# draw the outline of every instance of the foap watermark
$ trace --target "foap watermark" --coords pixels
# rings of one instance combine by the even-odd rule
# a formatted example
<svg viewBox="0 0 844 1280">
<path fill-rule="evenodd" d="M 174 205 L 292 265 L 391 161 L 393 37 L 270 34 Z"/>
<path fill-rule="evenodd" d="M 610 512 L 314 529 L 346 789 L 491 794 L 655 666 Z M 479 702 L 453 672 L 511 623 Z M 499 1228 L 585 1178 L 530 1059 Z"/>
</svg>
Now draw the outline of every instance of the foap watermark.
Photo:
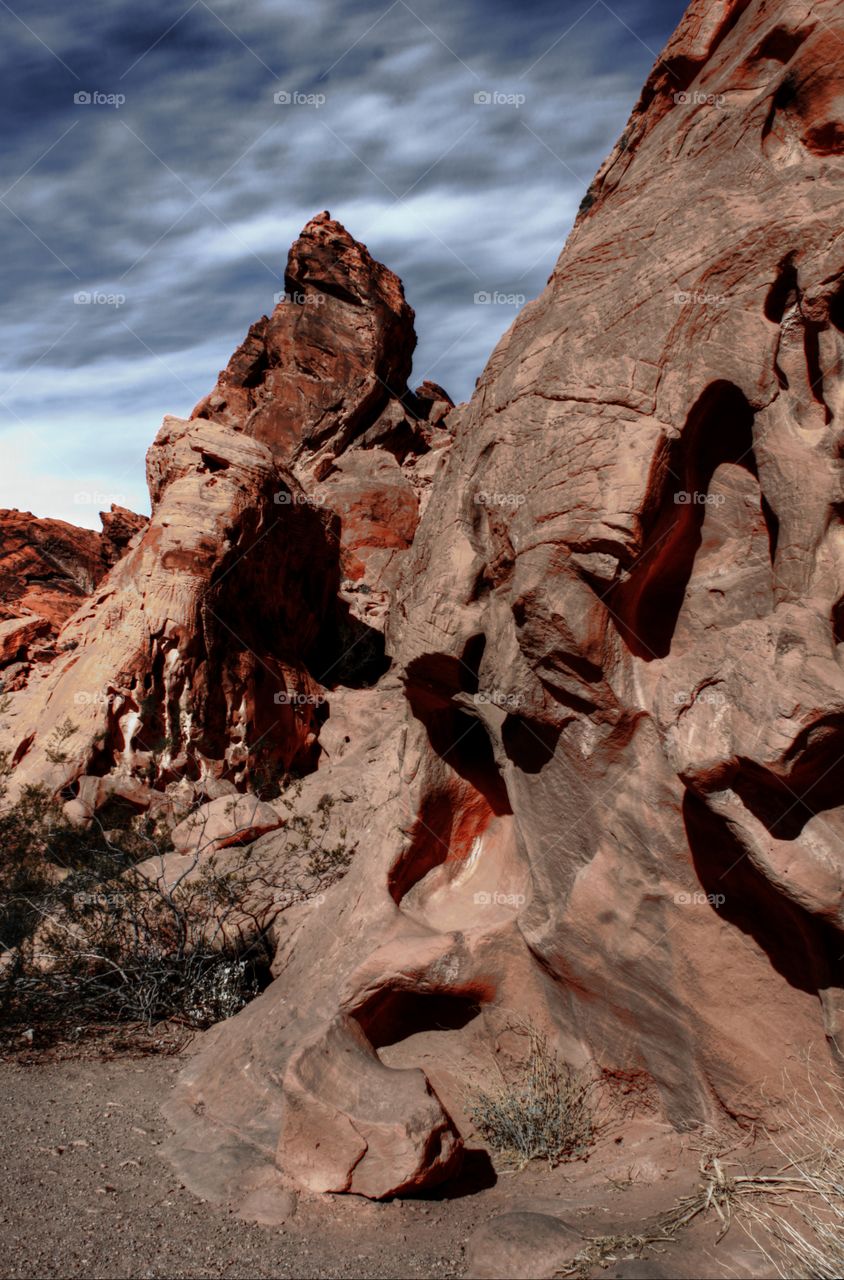
<svg viewBox="0 0 844 1280">
<path fill-rule="evenodd" d="M 691 91 L 676 91 L 672 97 L 676 105 L 700 107 L 704 106 L 721 108 L 726 104 L 726 98 L 724 94 L 717 93 L 705 93 L 698 90 Z"/>
<path fill-rule="evenodd" d="M 110 706 L 118 701 L 122 701 L 122 695 L 102 690 L 91 691 L 79 690 L 73 696 L 74 704 L 78 706 Z"/>
<path fill-rule="evenodd" d="M 289 302 L 299 306 L 323 306 L 326 300 L 326 295 L 321 293 L 306 293 L 299 291 L 290 292 L 284 290 L 274 293 L 274 303 L 277 305 L 284 302 Z"/>
<path fill-rule="evenodd" d="M 526 295 L 519 293 L 507 293 L 498 290 L 490 291 L 483 290 L 474 293 L 474 305 L 483 305 L 523 306 L 526 302 Z"/>
<path fill-rule="evenodd" d="M 119 893 L 87 892 L 80 891 L 73 894 L 73 900 L 75 907 L 79 908 L 87 906 L 106 907 L 121 907 L 125 905 L 127 900 L 125 895 Z"/>
<path fill-rule="evenodd" d="M 91 305 L 110 306 L 116 309 L 124 305 L 127 297 L 121 293 L 109 293 L 99 290 L 82 290 L 74 293 L 73 298 L 74 305 Z"/>
<path fill-rule="evenodd" d="M 472 695 L 472 701 L 477 705 L 490 705 L 509 710 L 514 710 L 525 704 L 523 695 L 516 693 L 506 693 L 496 690 L 491 691 L 479 691 Z"/>
<path fill-rule="evenodd" d="M 526 895 L 514 893 L 505 893 L 497 891 L 476 891 L 473 896 L 474 904 L 481 906 L 502 906 L 518 908 L 526 904 Z"/>
<path fill-rule="evenodd" d="M 686 291 L 678 290 L 673 293 L 673 303 L 678 306 L 722 306 L 726 300 L 723 295 L 697 290 Z"/>
<path fill-rule="evenodd" d="M 726 903 L 726 896 L 722 894 L 713 894 L 700 891 L 689 892 L 681 891 L 674 895 L 674 903 L 680 905 L 710 905 L 718 909 Z"/>
<path fill-rule="evenodd" d="M 476 505 L 490 508 L 499 507 L 517 508 L 524 504 L 527 498 L 523 493 L 488 491 L 480 491 L 474 495 L 474 501 Z"/>
<path fill-rule="evenodd" d="M 78 106 L 104 106 L 115 109 L 122 107 L 126 101 L 125 95 L 120 93 L 106 93 L 98 90 L 90 91 L 81 91 L 74 92 L 73 99 L 74 104 Z"/>
<path fill-rule="evenodd" d="M 678 505 L 688 505 L 723 506 L 727 497 L 723 494 L 698 491 L 680 491 L 674 494 L 674 502 Z"/>
<path fill-rule="evenodd" d="M 296 90 L 280 90 L 273 93 L 273 100 L 276 105 L 282 105 L 305 106 L 317 109 L 325 105 L 327 100 L 325 95 L 320 93 L 306 93 Z"/>
<path fill-rule="evenodd" d="M 679 691 L 674 694 L 674 705 L 689 706 L 697 703 L 719 707 L 727 705 L 727 697 L 723 692 L 710 688 L 705 688 L 696 693 L 688 691 Z"/>
<path fill-rule="evenodd" d="M 73 496 L 74 505 L 93 506 L 104 510 L 112 505 L 125 506 L 127 500 L 125 494 L 116 494 L 98 491 L 78 491 Z"/>
<path fill-rule="evenodd" d="M 526 104 L 526 96 L 522 93 L 516 93 L 497 90 L 481 90 L 474 93 L 473 98 L 474 104 L 482 106 L 506 106 L 518 109 Z"/>
<path fill-rule="evenodd" d="M 279 691 L 274 694 L 273 702 L 277 705 L 288 705 L 297 707 L 312 706 L 320 706 L 325 704 L 327 699 L 323 694 Z"/>
<path fill-rule="evenodd" d="M 323 508 L 326 503 L 325 495 L 315 495 L 285 490 L 280 490 L 274 494 L 274 503 L 278 505 L 297 505 Z"/>
<path fill-rule="evenodd" d="M 273 896 L 273 900 L 280 908 L 285 909 L 297 905 L 307 904 L 321 906 L 325 900 L 325 894 L 321 892 L 310 894 L 302 890 L 292 889 L 278 889 Z"/>
</svg>

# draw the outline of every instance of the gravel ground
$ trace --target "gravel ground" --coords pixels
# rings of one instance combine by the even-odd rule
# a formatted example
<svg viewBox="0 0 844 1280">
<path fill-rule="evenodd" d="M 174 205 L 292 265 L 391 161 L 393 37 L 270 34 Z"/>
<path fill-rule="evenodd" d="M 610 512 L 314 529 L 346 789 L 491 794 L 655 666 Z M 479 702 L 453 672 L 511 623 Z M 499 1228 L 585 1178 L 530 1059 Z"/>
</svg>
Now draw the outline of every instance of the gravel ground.
<svg viewBox="0 0 844 1280">
<path fill-rule="evenodd" d="M 285 1228 L 268 1228 L 244 1222 L 225 1210 L 200 1201 L 185 1189 L 157 1152 L 166 1133 L 159 1109 L 181 1066 L 179 1057 L 39 1063 L 0 1062 L 0 1119 L 5 1171 L 0 1196 L 0 1275 L 9 1279 L 44 1277 L 247 1277 L 455 1277 L 463 1274 L 463 1247 L 474 1226 L 488 1215 L 480 1206 L 483 1195 L 455 1201 L 376 1204 L 344 1197 L 301 1202 L 295 1216 Z"/>
<path fill-rule="evenodd" d="M 582 1243 L 599 1235 L 633 1235 L 698 1185 L 700 1150 L 657 1121 L 641 1120 L 611 1126 L 586 1159 L 553 1171 L 538 1160 L 518 1174 L 506 1173 L 469 1194 L 377 1204 L 358 1197 L 299 1196 L 293 1214 L 282 1228 L 244 1222 L 225 1207 L 204 1202 L 185 1189 L 159 1152 L 167 1135 L 161 1109 L 190 1050 L 175 1040 L 156 1042 L 161 1055 L 128 1056 L 116 1041 L 71 1048 L 63 1060 L 56 1049 L 17 1052 L 0 1060 L 0 1118 L 5 1174 L 0 1185 L 0 1280 L 172 1278 L 393 1280 L 466 1276 L 468 1241 L 477 1264 L 478 1241 L 489 1235 L 482 1264 L 484 1274 L 525 1274 L 526 1259 L 495 1236 L 501 1215 L 516 1209 L 559 1215 Z M 700 1217 L 675 1243 L 657 1245 L 654 1257 L 621 1256 L 591 1273 L 604 1278 L 767 1276 L 764 1262 L 738 1229 L 715 1249 L 719 1223 Z M 479 1226 L 496 1223 L 475 1237 Z"/>
</svg>

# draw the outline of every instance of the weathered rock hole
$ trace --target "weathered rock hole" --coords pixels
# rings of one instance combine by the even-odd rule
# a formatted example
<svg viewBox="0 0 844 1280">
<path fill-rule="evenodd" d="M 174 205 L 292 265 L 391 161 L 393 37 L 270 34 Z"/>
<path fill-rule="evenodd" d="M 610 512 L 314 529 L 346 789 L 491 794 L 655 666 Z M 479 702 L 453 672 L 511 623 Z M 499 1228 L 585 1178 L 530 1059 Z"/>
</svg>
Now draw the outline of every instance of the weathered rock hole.
<svg viewBox="0 0 844 1280">
<path fill-rule="evenodd" d="M 307 658 L 308 670 L 315 680 L 328 688 L 340 686 L 357 689 L 373 687 L 389 669 L 391 660 L 386 651 L 384 633 L 355 617 L 347 603 L 338 599 L 330 617 L 313 652 Z"/>
<path fill-rule="evenodd" d="M 461 660 L 462 670 L 458 673 L 460 680 L 460 689 L 466 692 L 477 693 L 479 686 L 479 676 L 481 663 L 486 649 L 487 641 L 485 634 L 480 632 L 470 638 L 465 644 Z"/>
<path fill-rule="evenodd" d="M 758 486 L 752 434 L 753 414 L 745 397 L 732 383 L 716 382 L 704 391 L 690 413 L 681 437 L 670 446 L 663 471 L 662 490 L 641 553 L 627 577 L 609 597 L 618 629 L 633 654 L 647 661 L 666 657 L 671 650 L 689 584 L 701 546 L 704 519 L 710 508 L 717 509 L 710 491 L 716 470 L 728 463 L 749 472 Z M 728 520 L 720 519 L 708 555 L 717 554 L 717 541 L 730 535 L 730 520 L 745 519 L 737 505 Z M 776 527 L 768 524 L 768 548 L 776 542 Z M 769 507 L 762 508 L 766 523 L 772 513 Z"/>
<path fill-rule="evenodd" d="M 831 323 L 838 331 L 844 333 L 844 282 L 842 282 L 836 291 L 831 297 L 829 303 L 828 315 Z"/>
<path fill-rule="evenodd" d="M 765 152 L 770 151 L 770 144 L 776 141 L 772 136 L 777 116 L 788 111 L 795 101 L 797 93 L 797 84 L 796 79 L 792 72 L 787 72 L 773 95 L 770 107 L 762 128 L 761 139 L 762 147 Z"/>
<path fill-rule="evenodd" d="M 398 905 L 436 869 L 452 862 L 457 874 L 481 849 L 479 842 L 490 829 L 512 817 L 512 809 L 484 722 L 451 701 L 453 694 L 477 690 L 477 672 L 485 647 L 485 638 L 478 634 L 466 645 L 463 661 L 446 654 L 432 654 L 414 661 L 408 668 L 406 693 L 413 715 L 424 725 L 433 751 L 448 766 L 450 773 L 441 774 L 425 793 L 410 833 L 408 845 L 390 870 L 387 887 Z M 425 886 L 424 899 L 429 888 L 436 893 L 448 893 L 448 878 Z M 426 903 L 414 901 L 410 914 L 426 914 Z M 448 903 L 438 902 L 434 912 L 449 911 Z"/>
<path fill-rule="evenodd" d="M 769 552 L 771 564 L 774 565 L 778 545 L 780 521 L 764 494 L 761 495 L 761 508 L 768 534 Z"/>
<path fill-rule="evenodd" d="M 844 795 L 844 716 L 831 716 L 800 733 L 789 755 L 795 762 L 787 782 L 783 781 L 761 766 L 751 761 L 743 761 L 731 787 L 746 806 L 774 837 L 780 840 L 793 840 L 799 837 L 808 822 L 822 812 L 840 808 Z"/>
<path fill-rule="evenodd" d="M 521 772 L 528 774 L 537 774 L 554 758 L 562 727 L 535 722 L 519 716 L 508 715 L 502 728 L 502 739 L 506 755 Z"/>
<path fill-rule="evenodd" d="M 450 706 L 434 712 L 428 709 L 424 720 L 434 750 L 459 775 L 452 786 L 443 783 L 426 794 L 415 822 L 408 847 L 397 860 L 388 875 L 388 889 L 399 905 L 407 894 L 434 869 L 447 861 L 462 862 L 470 856 L 475 842 L 495 818 L 513 815 L 505 786 L 496 765 L 487 733 L 480 721 Z"/>
<path fill-rule="evenodd" d="M 787 309 L 798 301 L 799 295 L 794 251 L 790 251 L 780 263 L 777 278 L 771 286 L 766 297 L 764 308 L 765 317 L 773 323 L 780 324 Z"/>
<path fill-rule="evenodd" d="M 834 641 L 836 645 L 841 644 L 844 639 L 844 596 L 835 605 L 832 610 L 831 621 Z"/>
<path fill-rule="evenodd" d="M 434 751 L 485 799 L 491 812 L 496 815 L 513 814 L 506 788 L 496 763 L 488 734 L 482 722 L 465 712 L 451 708 L 440 716 L 431 717 L 426 724 Z"/>
<path fill-rule="evenodd" d="M 789 62 L 803 43 L 804 34 L 779 26 L 768 32 L 751 56 L 753 60 L 761 61 L 770 60 L 776 61 L 784 65 Z"/>
<path fill-rule="evenodd" d="M 398 905 L 415 885 L 449 857 L 454 819 L 451 798 L 446 792 L 426 796 L 415 824 L 408 848 L 397 860 L 389 872 L 387 884 L 388 890 Z"/>
<path fill-rule="evenodd" d="M 443 991 L 433 993 L 386 989 L 377 992 L 367 1004 L 356 1011 L 354 1016 L 376 1051 L 395 1044 L 419 1033 L 461 1030 L 480 1015 L 482 1004 L 490 994 L 481 990 L 456 993 Z"/>
<path fill-rule="evenodd" d="M 228 460 L 210 454 L 206 452 L 202 452 L 200 456 L 204 468 L 209 472 L 213 473 L 229 469 L 230 464 Z"/>
<path fill-rule="evenodd" d="M 718 915 L 755 941 L 768 957 L 773 968 L 795 989 L 815 995 L 840 982 L 840 933 L 780 894 L 767 878 L 753 866 L 740 842 L 722 819 L 711 811 L 699 797 L 687 791 L 683 806 L 683 817 L 696 872 Z"/>
<path fill-rule="evenodd" d="M 478 687 L 478 671 L 486 643 L 483 635 L 476 635 L 469 640 L 460 659 L 442 654 L 430 654 L 413 661 L 406 671 L 406 694 L 412 713 L 425 726 L 433 751 L 484 797 L 493 814 L 512 814 L 505 785 L 498 769 L 488 734 L 482 722 L 450 701 L 456 693 L 475 693 Z"/>
</svg>

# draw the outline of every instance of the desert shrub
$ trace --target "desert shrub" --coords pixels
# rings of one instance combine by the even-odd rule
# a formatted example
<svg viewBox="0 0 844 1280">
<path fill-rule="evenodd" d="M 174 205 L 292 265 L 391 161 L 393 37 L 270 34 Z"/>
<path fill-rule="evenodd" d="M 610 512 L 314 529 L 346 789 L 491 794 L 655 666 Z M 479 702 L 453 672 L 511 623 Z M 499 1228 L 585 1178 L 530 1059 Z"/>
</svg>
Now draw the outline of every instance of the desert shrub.
<svg viewBox="0 0 844 1280">
<path fill-rule="evenodd" d="M 49 832 L 46 858 L 26 837 L 5 848 L 0 863 L 0 952 L 0 1019 L 9 1023 L 79 1020 L 156 1022 L 175 1017 L 201 1028 L 235 1013 L 260 990 L 271 956 L 261 927 L 244 917 L 239 904 L 250 888 L 246 852 L 223 871 L 213 857 L 176 885 L 163 881 L 150 836 L 139 841 L 151 863 L 133 861 L 134 841 L 97 825 L 83 844 L 78 833 L 56 820 Z M 231 933 L 226 926 L 237 915 L 239 927 Z"/>
<path fill-rule="evenodd" d="M 271 928 L 278 910 L 319 893 L 343 874 L 351 858 L 343 837 L 332 834 L 330 799 L 311 814 L 290 813 L 282 849 L 271 848 L 264 857 L 248 845 L 215 853 L 199 828 L 193 857 L 175 873 L 165 857 L 172 846 L 168 829 L 140 814 L 119 830 L 96 821 L 88 831 L 69 826 L 59 805 L 39 788 L 28 788 L 12 805 L 4 802 L 7 771 L 0 761 L 0 1026 L 15 1027 L 92 1023 L 180 1021 L 200 1029 L 236 1013 L 267 984 L 272 953 Z"/>
<path fill-rule="evenodd" d="M 45 754 L 49 761 L 56 764 L 66 762 L 69 757 L 64 745 L 78 732 L 78 726 L 66 716 L 63 721 L 55 727 L 48 741 Z"/>
<path fill-rule="evenodd" d="M 592 1083 L 564 1062 L 549 1044 L 545 1035 L 530 1023 L 519 1023 L 515 1028 L 527 1039 L 526 1053 L 522 1064 L 490 1090 L 476 1089 L 469 1102 L 470 1115 L 484 1141 L 506 1161 L 522 1167 L 535 1158 L 545 1159 L 553 1166 L 584 1154 L 593 1140 L 595 1127 L 591 1102 Z"/>
</svg>

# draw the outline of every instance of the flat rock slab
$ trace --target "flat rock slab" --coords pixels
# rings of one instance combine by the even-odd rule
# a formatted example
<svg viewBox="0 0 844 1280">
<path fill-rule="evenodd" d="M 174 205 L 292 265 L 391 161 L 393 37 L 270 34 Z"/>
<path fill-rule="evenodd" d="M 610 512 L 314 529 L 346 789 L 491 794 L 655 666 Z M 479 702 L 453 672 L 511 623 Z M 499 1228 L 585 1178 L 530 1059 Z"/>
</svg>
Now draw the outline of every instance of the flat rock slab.
<svg viewBox="0 0 844 1280">
<path fill-rule="evenodd" d="M 502 1276 L 512 1280 L 538 1280 L 555 1275 L 584 1246 L 584 1239 L 557 1219 L 545 1214 L 529 1212 L 511 1212 L 493 1219 L 482 1226 L 472 1237 L 467 1248 L 467 1276 L 472 1280 L 497 1280 Z"/>
</svg>

